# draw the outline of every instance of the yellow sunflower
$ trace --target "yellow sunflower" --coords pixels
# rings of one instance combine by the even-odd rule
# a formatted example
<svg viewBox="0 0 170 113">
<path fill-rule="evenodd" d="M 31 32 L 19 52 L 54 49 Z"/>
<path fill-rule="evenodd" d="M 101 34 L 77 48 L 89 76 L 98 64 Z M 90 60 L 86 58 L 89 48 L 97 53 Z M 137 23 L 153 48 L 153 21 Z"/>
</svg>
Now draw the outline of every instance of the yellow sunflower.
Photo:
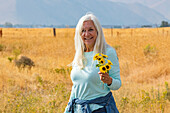
<svg viewBox="0 0 170 113">
<path fill-rule="evenodd" d="M 103 56 L 105 54 L 99 53 Z"/>
<path fill-rule="evenodd" d="M 101 58 L 100 63 L 103 64 L 105 63 L 105 59 L 103 58 Z"/>
<path fill-rule="evenodd" d="M 105 65 L 107 70 L 108 72 L 111 68 L 111 67 L 108 63 Z"/>
<path fill-rule="evenodd" d="M 98 61 L 102 60 L 102 58 L 103 57 L 99 56 L 97 58 Z"/>
<path fill-rule="evenodd" d="M 111 61 L 109 60 L 107 60 L 109 65 L 113 65 Z"/>
<path fill-rule="evenodd" d="M 101 54 L 103 57 L 104 58 L 108 58 L 108 56 L 101 53 Z"/>
<path fill-rule="evenodd" d="M 106 66 L 100 66 L 99 70 L 100 68 L 100 72 L 105 73 L 107 72 L 107 70 Z"/>
<path fill-rule="evenodd" d="M 93 58 L 93 60 L 97 60 L 99 56 L 99 53 L 97 53 Z"/>
</svg>

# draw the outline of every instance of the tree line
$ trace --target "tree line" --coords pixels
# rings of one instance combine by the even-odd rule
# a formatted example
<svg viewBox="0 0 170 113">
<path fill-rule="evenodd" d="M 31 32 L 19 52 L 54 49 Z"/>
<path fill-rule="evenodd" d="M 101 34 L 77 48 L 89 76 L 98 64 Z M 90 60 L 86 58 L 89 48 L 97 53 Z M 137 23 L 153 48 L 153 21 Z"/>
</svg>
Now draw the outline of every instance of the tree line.
<svg viewBox="0 0 170 113">
<path fill-rule="evenodd" d="M 46 27 L 55 28 L 74 28 L 77 26 L 75 25 L 31 25 L 17 24 L 12 24 L 11 22 L 7 22 L 4 24 L 0 24 L 0 27 L 11 28 L 42 28 Z M 121 25 L 102 25 L 102 27 L 107 28 L 144 28 L 148 27 L 146 28 L 159 27 L 170 27 L 170 23 L 169 25 L 168 21 L 162 21 L 160 25 L 154 24 L 156 25 L 129 25 L 125 26 Z"/>
</svg>

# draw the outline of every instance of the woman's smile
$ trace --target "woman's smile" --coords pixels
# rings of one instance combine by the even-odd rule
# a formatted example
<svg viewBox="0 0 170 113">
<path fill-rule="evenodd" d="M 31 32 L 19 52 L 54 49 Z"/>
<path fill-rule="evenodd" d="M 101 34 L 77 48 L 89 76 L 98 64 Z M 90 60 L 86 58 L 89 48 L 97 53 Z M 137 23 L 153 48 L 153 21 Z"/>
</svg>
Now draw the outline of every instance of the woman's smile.
<svg viewBox="0 0 170 113">
<path fill-rule="evenodd" d="M 93 37 L 89 38 L 83 38 L 86 40 L 91 40 Z"/>
</svg>

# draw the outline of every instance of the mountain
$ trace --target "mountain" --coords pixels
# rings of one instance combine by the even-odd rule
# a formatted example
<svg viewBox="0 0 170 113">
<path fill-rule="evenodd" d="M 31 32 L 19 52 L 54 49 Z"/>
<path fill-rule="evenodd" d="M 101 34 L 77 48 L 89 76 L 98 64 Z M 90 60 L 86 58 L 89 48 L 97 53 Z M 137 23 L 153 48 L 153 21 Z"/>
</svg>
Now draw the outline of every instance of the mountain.
<svg viewBox="0 0 170 113">
<path fill-rule="evenodd" d="M 135 3 L 139 3 L 149 7 L 153 7 L 152 6 L 161 2 L 165 0 L 109 0 L 115 2 L 128 3 L 126 4 Z"/>
<path fill-rule="evenodd" d="M 148 21 L 153 23 L 158 24 L 163 20 L 167 21 L 169 20 L 165 18 L 164 15 L 163 15 L 160 13 L 142 4 L 138 3 L 133 3 L 123 6 L 126 7 L 130 10 L 136 14 L 137 14 L 142 17 L 144 18 Z"/>
<path fill-rule="evenodd" d="M 152 8 L 156 10 L 158 12 L 163 14 L 166 18 L 170 20 L 170 7 L 169 9 L 170 5 L 170 1 L 168 0 L 162 0 L 157 4 L 153 5 Z"/>
<path fill-rule="evenodd" d="M 17 23 L 16 12 L 16 0 L 0 0 L 0 23 L 10 22 Z"/>
<path fill-rule="evenodd" d="M 170 4 L 170 0 L 109 0 L 115 2 L 119 2 L 128 4 L 135 3 L 139 3 L 148 7 L 156 11 L 157 12 L 158 12 L 163 15 L 163 16 L 169 20 L 170 20 L 170 7 L 169 9 Z"/>
<path fill-rule="evenodd" d="M 20 22 L 24 23 L 24 24 L 28 23 L 29 24 L 58 24 L 75 25 L 80 17 L 88 12 L 92 12 L 98 17 L 102 24 L 106 25 L 115 24 L 134 24 L 139 23 L 137 24 L 142 24 L 147 23 L 145 24 L 150 24 L 150 22 L 145 20 L 146 19 L 137 15 L 133 12 L 124 7 L 118 3 L 114 3 L 109 1 L 101 0 L 71 0 L 73 1 L 67 0 L 49 0 L 48 2 L 45 0 L 21 0 L 17 0 L 16 4 L 17 16 Z"/>
<path fill-rule="evenodd" d="M 153 9 L 138 3 L 134 3 L 128 4 L 126 3 L 114 2 L 110 0 L 4 0 L 0 0 L 1 4 L 0 5 L 0 23 L 9 22 L 21 24 L 39 24 L 52 25 L 50 24 L 59 25 L 76 25 L 80 17 L 87 13 L 87 12 L 91 12 L 95 14 L 98 18 L 102 25 L 134 25 L 139 24 L 137 25 L 150 24 L 156 24 L 161 23 L 162 20 L 167 20 L 162 14 L 157 11 Z"/>
</svg>

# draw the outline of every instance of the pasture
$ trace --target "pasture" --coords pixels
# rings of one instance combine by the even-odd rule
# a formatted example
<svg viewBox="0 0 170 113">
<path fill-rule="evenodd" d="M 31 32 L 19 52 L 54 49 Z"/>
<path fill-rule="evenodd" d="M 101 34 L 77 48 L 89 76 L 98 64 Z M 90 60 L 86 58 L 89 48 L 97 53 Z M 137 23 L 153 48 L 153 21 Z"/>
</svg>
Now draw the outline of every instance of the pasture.
<svg viewBox="0 0 170 113">
<path fill-rule="evenodd" d="M 0 113 L 27 113 L 25 112 L 33 113 L 37 112 L 44 113 L 63 113 L 70 97 L 72 83 L 70 79 L 70 75 L 71 67 L 67 66 L 72 62 L 75 53 L 74 42 L 74 35 L 75 29 L 68 28 L 62 29 L 56 29 L 56 36 L 54 37 L 52 28 L 34 29 L 5 28 L 1 28 L 2 32 L 2 36 L 0 36 Z M 170 28 L 137 28 L 135 29 L 103 29 L 107 43 L 116 49 L 118 55 L 121 71 L 122 87 L 116 91 L 112 91 L 120 113 L 170 113 Z M 32 69 L 24 68 L 19 69 L 14 65 L 13 60 L 18 58 L 22 55 L 27 56 L 34 61 L 35 65 Z"/>
</svg>

